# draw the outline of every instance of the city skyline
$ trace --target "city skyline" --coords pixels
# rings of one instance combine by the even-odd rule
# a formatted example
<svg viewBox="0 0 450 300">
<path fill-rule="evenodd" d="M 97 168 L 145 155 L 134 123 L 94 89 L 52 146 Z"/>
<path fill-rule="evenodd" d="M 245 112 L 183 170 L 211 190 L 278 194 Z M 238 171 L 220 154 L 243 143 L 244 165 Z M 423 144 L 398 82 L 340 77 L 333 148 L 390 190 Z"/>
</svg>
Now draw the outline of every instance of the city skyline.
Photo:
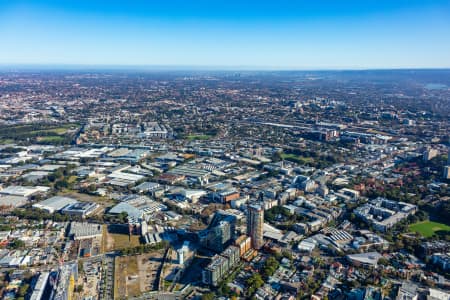
<svg viewBox="0 0 450 300">
<path fill-rule="evenodd" d="M 162 3 L 150 1 L 121 4 L 99 1 L 82 1 L 75 3 L 68 1 L 0 1 L 0 34 L 3 46 L 0 50 L 0 65 L 107 66 L 145 66 L 171 68 L 258 69 L 368 69 L 413 68 L 450 68 L 450 42 L 445 37 L 450 34 L 450 4 L 446 1 L 378 1 L 328 3 L 324 1 L 313 3 L 302 1 L 293 3 L 282 1 L 275 4 L 268 1 L 252 2 L 223 1 L 186 3 L 181 1 Z"/>
</svg>

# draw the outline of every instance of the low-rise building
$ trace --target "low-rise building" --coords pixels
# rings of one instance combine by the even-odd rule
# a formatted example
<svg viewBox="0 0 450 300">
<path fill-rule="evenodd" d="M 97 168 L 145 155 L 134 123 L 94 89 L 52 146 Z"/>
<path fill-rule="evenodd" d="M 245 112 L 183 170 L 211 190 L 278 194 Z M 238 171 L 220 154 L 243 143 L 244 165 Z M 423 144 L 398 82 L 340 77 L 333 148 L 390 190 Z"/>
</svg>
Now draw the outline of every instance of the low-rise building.
<svg viewBox="0 0 450 300">
<path fill-rule="evenodd" d="M 349 262 L 356 266 L 368 268 L 372 268 L 377 266 L 378 262 L 378 261 L 382 256 L 380 253 L 376 252 L 366 252 L 368 253 L 351 254 L 347 255 L 347 258 Z"/>
<path fill-rule="evenodd" d="M 101 237 L 103 233 L 103 226 L 100 224 L 89 223 L 71 222 L 70 227 L 69 233 L 68 235 L 75 240 L 86 239 L 90 238 Z"/>
<path fill-rule="evenodd" d="M 64 214 L 70 215 L 79 216 L 84 218 L 94 213 L 99 206 L 99 205 L 95 203 L 83 202 L 75 202 L 77 203 L 70 204 L 60 211 Z"/>
<path fill-rule="evenodd" d="M 392 227 L 400 221 L 406 218 L 410 215 L 415 213 L 417 209 L 417 206 L 412 204 L 401 202 L 394 201 L 379 197 L 379 198 L 373 200 L 368 203 L 363 205 L 359 207 L 354 210 L 355 215 L 359 217 L 369 224 L 372 224 L 375 229 L 381 231 L 386 231 Z"/>
<path fill-rule="evenodd" d="M 74 204 L 78 203 L 78 201 L 74 199 L 67 197 L 57 196 L 55 196 L 35 204 L 32 207 L 44 210 L 50 213 L 55 213 L 53 212 L 59 211 L 68 206 Z"/>
</svg>

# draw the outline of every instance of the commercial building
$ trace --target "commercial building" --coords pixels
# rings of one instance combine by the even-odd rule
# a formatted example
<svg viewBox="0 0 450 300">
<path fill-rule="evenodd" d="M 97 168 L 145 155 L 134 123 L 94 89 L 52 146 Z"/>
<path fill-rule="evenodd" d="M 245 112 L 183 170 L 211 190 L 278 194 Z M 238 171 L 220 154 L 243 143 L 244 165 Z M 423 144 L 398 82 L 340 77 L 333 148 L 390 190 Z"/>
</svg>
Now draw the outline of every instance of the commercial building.
<svg viewBox="0 0 450 300">
<path fill-rule="evenodd" d="M 263 246 L 264 242 L 263 237 L 264 215 L 264 209 L 260 205 L 252 204 L 248 206 L 247 227 L 247 234 L 251 239 L 253 249 L 259 249 Z"/>
<path fill-rule="evenodd" d="M 195 252 L 195 251 L 191 249 L 190 242 L 188 241 L 184 241 L 183 246 L 176 250 L 177 254 L 177 260 L 178 264 L 187 266 L 192 260 L 194 256 Z"/>
<path fill-rule="evenodd" d="M 371 268 L 376 267 L 378 263 L 378 261 L 382 256 L 380 253 L 376 252 L 369 252 L 367 253 L 351 254 L 347 256 L 348 261 L 352 263 L 353 265 L 362 267 Z"/>
</svg>

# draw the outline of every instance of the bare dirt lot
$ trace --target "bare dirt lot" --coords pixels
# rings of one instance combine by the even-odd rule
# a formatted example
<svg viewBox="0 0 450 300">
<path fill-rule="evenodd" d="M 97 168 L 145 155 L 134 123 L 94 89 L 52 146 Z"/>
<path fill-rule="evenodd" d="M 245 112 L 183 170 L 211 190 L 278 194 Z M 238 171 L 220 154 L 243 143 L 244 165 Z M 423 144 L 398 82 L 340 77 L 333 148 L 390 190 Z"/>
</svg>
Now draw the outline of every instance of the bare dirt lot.
<svg viewBox="0 0 450 300">
<path fill-rule="evenodd" d="M 115 269 L 115 299 L 126 299 L 130 297 L 137 296 L 144 292 L 152 291 L 158 288 L 157 276 L 158 270 L 160 267 L 164 253 L 164 249 L 159 251 L 155 251 L 151 253 L 141 255 L 117 257 Z"/>
</svg>

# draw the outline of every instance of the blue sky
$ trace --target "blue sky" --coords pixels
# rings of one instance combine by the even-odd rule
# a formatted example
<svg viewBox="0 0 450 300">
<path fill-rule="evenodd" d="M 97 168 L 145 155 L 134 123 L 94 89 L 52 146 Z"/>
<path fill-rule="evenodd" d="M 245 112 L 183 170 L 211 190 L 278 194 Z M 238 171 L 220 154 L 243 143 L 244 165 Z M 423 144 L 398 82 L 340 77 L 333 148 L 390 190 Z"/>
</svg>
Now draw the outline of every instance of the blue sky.
<svg viewBox="0 0 450 300">
<path fill-rule="evenodd" d="M 116 1 L 81 0 L 77 1 L 51 0 L 32 1 L 0 0 L 0 64 L 52 64 L 189 66 L 206 67 L 280 69 L 306 69 L 450 67 L 450 1 L 387 0 L 329 1 L 276 0 L 270 1 L 231 0 L 225 1 L 204 0 Z"/>
</svg>

